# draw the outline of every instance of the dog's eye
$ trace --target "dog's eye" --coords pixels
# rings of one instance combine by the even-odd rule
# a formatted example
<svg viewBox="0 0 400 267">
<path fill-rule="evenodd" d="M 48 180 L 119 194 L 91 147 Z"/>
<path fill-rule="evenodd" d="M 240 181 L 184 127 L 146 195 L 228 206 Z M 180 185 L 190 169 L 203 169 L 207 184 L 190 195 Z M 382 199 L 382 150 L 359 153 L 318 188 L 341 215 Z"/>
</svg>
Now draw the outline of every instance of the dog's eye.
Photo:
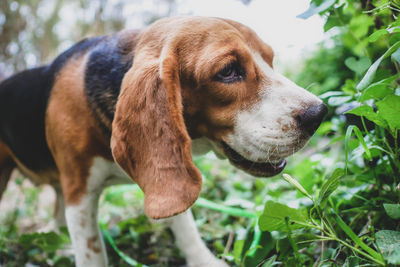
<svg viewBox="0 0 400 267">
<path fill-rule="evenodd" d="M 215 78 L 218 81 L 226 83 L 231 83 L 242 80 L 244 76 L 244 73 L 241 67 L 238 62 L 233 62 L 224 67 L 221 71 L 218 72 Z"/>
</svg>

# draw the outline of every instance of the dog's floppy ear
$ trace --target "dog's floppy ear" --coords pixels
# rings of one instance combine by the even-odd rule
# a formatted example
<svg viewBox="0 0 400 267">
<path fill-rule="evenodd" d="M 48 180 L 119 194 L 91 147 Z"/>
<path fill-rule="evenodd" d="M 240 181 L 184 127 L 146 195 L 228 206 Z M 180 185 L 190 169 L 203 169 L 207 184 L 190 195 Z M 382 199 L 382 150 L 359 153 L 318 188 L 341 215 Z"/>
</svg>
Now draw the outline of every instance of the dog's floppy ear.
<svg viewBox="0 0 400 267">
<path fill-rule="evenodd" d="M 137 51 L 134 64 L 124 77 L 112 127 L 111 147 L 114 159 L 141 188 L 145 194 L 145 211 L 148 216 L 155 219 L 169 217 L 182 212 L 189 208 L 197 199 L 201 188 L 201 174 L 194 164 L 191 157 L 191 141 L 184 123 L 178 60 L 177 55 L 167 50 L 162 52 L 159 58 L 150 55 L 146 56 L 145 52 Z M 137 60 L 147 63 L 138 63 Z"/>
</svg>

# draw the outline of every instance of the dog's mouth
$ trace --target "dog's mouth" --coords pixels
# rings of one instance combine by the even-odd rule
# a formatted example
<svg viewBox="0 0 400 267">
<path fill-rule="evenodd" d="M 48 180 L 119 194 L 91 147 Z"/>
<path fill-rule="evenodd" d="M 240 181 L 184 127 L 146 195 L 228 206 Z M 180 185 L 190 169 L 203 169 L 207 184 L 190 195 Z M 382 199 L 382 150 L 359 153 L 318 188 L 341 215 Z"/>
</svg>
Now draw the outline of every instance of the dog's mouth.
<svg viewBox="0 0 400 267">
<path fill-rule="evenodd" d="M 266 162 L 254 162 L 247 159 L 242 156 L 228 145 L 224 142 L 221 142 L 222 147 L 226 156 L 227 156 L 232 164 L 241 169 L 254 176 L 261 177 L 269 177 L 274 176 L 278 174 L 285 168 L 287 161 L 284 159 L 276 163 Z"/>
</svg>

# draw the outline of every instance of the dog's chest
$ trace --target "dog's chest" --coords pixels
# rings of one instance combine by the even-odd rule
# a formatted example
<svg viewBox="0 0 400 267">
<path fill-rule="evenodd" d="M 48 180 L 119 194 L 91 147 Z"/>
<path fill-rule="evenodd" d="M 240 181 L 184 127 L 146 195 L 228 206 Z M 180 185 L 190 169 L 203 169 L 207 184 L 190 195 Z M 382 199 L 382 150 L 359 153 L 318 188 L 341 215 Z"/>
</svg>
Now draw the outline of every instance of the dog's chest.
<svg viewBox="0 0 400 267">
<path fill-rule="evenodd" d="M 111 161 L 105 159 L 100 157 L 97 157 L 93 159 L 91 168 L 90 168 L 88 181 L 87 186 L 87 191 L 90 192 L 94 190 L 101 190 L 108 186 L 120 184 L 126 184 L 133 183 L 133 181 L 115 162 Z"/>
</svg>

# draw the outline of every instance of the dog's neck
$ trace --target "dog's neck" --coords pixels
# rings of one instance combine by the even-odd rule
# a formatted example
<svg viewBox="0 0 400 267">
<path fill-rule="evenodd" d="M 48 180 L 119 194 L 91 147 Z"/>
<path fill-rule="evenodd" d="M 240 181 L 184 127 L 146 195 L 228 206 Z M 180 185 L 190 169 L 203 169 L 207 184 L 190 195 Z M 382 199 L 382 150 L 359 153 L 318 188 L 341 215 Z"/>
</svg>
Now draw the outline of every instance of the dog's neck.
<svg viewBox="0 0 400 267">
<path fill-rule="evenodd" d="M 111 36 L 105 41 L 97 45 L 89 53 L 87 65 L 85 73 L 85 90 L 89 105 L 104 134 L 109 138 L 111 135 L 111 128 L 117 101 L 120 91 L 122 80 L 125 74 L 133 64 L 133 53 L 131 49 L 128 53 L 123 44 L 121 44 L 121 35 L 114 35 L 116 36 Z"/>
</svg>

